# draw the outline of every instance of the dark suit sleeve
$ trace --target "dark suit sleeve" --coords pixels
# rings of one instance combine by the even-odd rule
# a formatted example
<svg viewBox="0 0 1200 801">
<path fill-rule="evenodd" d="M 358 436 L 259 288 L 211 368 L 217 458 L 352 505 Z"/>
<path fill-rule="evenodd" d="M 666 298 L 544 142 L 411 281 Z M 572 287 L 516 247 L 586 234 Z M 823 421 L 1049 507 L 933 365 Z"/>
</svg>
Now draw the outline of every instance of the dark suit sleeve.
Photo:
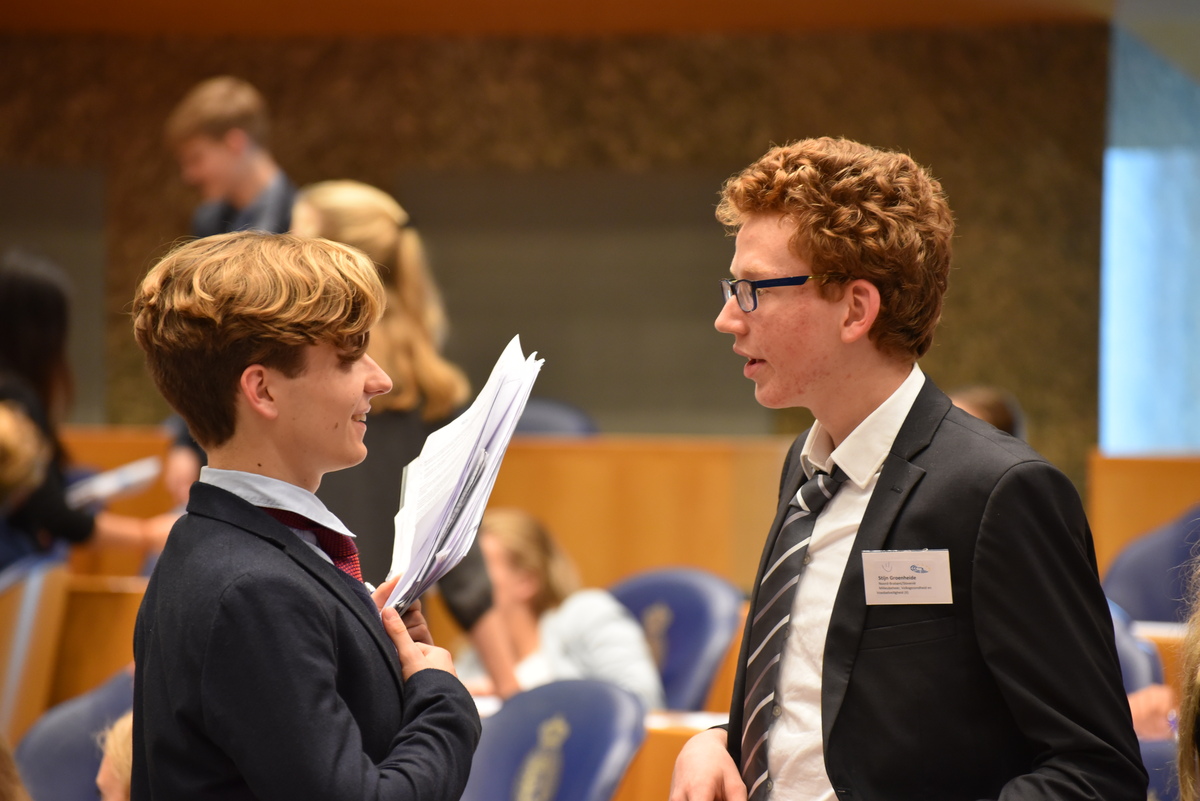
<svg viewBox="0 0 1200 801">
<path fill-rule="evenodd" d="M 972 589 L 976 630 L 983 657 L 1031 750 L 1033 770 L 1006 783 L 1000 799 L 1073 799 L 1140 800 L 1146 797 L 1146 782 L 1117 665 L 1110 613 L 1096 578 L 1096 566 L 1090 533 L 1076 492 L 1064 475 L 1044 462 L 1026 462 L 1009 469 L 996 484 L 987 505 L 977 540 Z"/>
<path fill-rule="evenodd" d="M 345 682 L 364 683 L 372 672 L 354 674 L 346 652 L 345 627 L 339 616 L 347 613 L 339 605 L 319 602 L 306 582 L 257 575 L 239 578 L 228 586 L 218 602 L 205 649 L 201 683 L 203 718 L 207 735 L 217 742 L 257 799 L 379 799 L 412 801 L 457 798 L 464 787 L 479 734 L 479 720 L 470 696 L 453 675 L 434 669 L 419 672 L 405 683 L 397 730 L 387 756 L 376 764 L 367 756 L 358 725 L 342 697 Z M 379 704 L 397 704 L 390 677 L 379 693 Z"/>
</svg>

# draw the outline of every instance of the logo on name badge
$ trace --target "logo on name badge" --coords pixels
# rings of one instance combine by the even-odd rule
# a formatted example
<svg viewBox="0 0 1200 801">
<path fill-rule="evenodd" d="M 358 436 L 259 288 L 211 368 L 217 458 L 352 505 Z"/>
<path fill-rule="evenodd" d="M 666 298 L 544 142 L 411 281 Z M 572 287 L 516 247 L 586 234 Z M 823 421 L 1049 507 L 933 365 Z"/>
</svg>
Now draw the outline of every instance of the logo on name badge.
<svg viewBox="0 0 1200 801">
<path fill-rule="evenodd" d="M 909 568 L 911 572 L 918 573 L 929 573 L 928 569 L 920 565 L 914 564 Z"/>
<path fill-rule="evenodd" d="M 891 573 L 894 565 L 890 562 L 883 562 L 879 564 L 883 571 L 887 573 Z"/>
</svg>

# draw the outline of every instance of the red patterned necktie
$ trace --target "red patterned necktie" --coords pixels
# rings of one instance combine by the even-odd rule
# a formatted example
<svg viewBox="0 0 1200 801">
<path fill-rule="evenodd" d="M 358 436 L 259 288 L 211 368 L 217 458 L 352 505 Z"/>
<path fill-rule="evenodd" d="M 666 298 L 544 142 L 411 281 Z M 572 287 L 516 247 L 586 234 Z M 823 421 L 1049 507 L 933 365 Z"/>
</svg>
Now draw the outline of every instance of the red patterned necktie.
<svg viewBox="0 0 1200 801">
<path fill-rule="evenodd" d="M 320 547 L 332 559 L 334 566 L 359 581 L 363 581 L 357 547 L 352 538 L 321 525 L 296 512 L 266 507 L 259 507 L 267 514 L 290 528 L 310 531 L 314 534 Z"/>
</svg>

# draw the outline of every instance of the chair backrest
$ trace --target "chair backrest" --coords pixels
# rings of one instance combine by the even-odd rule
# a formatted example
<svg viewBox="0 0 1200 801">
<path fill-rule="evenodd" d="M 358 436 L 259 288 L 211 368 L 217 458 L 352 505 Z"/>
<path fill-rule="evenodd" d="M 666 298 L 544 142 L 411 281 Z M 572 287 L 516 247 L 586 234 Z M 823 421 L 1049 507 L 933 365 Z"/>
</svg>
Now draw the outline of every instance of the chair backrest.
<svg viewBox="0 0 1200 801">
<path fill-rule="evenodd" d="M 652 651 L 659 666 L 668 709 L 699 710 L 703 708 L 710 687 L 740 623 L 743 594 L 737 587 L 723 578 L 707 571 L 691 568 L 665 568 L 640 573 L 619 582 L 609 588 L 610 592 L 629 609 L 642 624 Z"/>
<path fill-rule="evenodd" d="M 47 708 L 52 688 L 53 675 L 66 601 L 67 572 L 65 550 L 58 550 L 24 557 L 0 571 L 0 651 L 0 735 L 10 743 L 18 741 L 25 731 Z"/>
<path fill-rule="evenodd" d="M 1139 740 L 1141 754 L 1149 779 L 1147 797 L 1149 801 L 1178 801 L 1180 796 L 1178 778 L 1176 767 L 1176 743 L 1174 739 L 1166 740 Z"/>
<path fill-rule="evenodd" d="M 598 426 L 592 417 L 582 409 L 566 402 L 540 397 L 530 397 L 516 426 L 515 433 L 521 435 L 549 435 L 582 436 L 593 435 L 599 432 Z"/>
<path fill-rule="evenodd" d="M 1189 509 L 1180 517 L 1128 543 L 1118 554 L 1109 567 L 1103 579 L 1104 592 L 1136 620 L 1183 622 L 1187 617 L 1190 596 L 1187 589 L 1193 552 L 1200 543 L 1200 504 Z"/>
<path fill-rule="evenodd" d="M 1115 640 L 1125 692 L 1131 693 L 1153 684 L 1160 684 L 1164 682 L 1162 659 L 1155 644 L 1135 635 L 1133 631 L 1133 621 L 1126 611 L 1113 601 L 1109 600 L 1110 612 L 1112 616 Z"/>
<path fill-rule="evenodd" d="M 509 698 L 497 713 L 484 721 L 482 737 L 474 756 L 470 777 L 461 801 L 609 801 L 645 736 L 644 711 L 637 697 L 616 685 L 596 680 L 565 680 L 537 687 Z"/>
<path fill-rule="evenodd" d="M 129 670 L 121 670 L 97 688 L 55 706 L 39 718 L 20 741 L 14 755 L 22 779 L 33 801 L 94 801 L 96 794 L 95 778 L 103 756 L 95 736 L 132 707 L 133 699 L 133 677 Z"/>
</svg>

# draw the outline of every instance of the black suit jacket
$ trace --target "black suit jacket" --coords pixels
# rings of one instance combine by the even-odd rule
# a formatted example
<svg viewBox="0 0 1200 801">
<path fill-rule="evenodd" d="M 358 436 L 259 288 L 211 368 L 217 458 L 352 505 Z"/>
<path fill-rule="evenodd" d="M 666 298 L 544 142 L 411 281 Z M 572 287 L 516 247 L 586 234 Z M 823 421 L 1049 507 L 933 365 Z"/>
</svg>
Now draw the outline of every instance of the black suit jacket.
<svg viewBox="0 0 1200 801">
<path fill-rule="evenodd" d="M 134 643 L 136 666 L 132 799 L 421 799 L 458 799 L 466 782 L 481 726 L 473 701 L 459 681 L 446 671 L 424 670 L 403 682 L 396 651 L 364 594 L 285 526 L 230 492 L 201 483 L 193 485 L 187 514 L 177 522 L 152 576 L 138 616 Z"/>
<path fill-rule="evenodd" d="M 1098 581 L 1091 536 L 1078 495 L 1065 476 L 1021 442 L 960 411 L 927 379 L 886 460 L 855 539 L 835 601 L 825 644 L 821 692 L 825 768 L 839 799 L 1092 799 L 1140 801 L 1146 797 L 1146 780 L 1119 673 L 1110 614 Z M 949 549 L 953 605 L 866 606 L 861 551 L 925 549 Z M 783 471 L 779 510 L 763 554 L 769 554 L 788 504 L 804 478 L 799 454 L 807 435 L 800 436 L 790 452 Z M 739 765 L 748 636 L 744 640 L 731 706 L 729 751 Z M 786 788 L 776 787 L 775 798 L 788 798 Z"/>
</svg>

